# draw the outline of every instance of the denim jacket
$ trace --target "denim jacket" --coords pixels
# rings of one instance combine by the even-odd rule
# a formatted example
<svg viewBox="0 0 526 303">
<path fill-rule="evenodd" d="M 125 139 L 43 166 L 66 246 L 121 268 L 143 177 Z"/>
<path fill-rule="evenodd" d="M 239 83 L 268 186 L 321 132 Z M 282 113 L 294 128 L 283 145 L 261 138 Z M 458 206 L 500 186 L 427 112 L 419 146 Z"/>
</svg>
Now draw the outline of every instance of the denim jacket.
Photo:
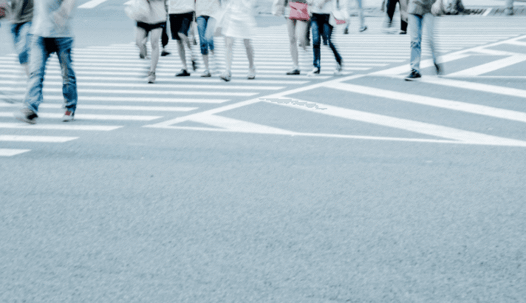
<svg viewBox="0 0 526 303">
<path fill-rule="evenodd" d="M 409 1 L 408 10 L 408 14 L 418 15 L 422 16 L 428 13 L 431 13 L 431 8 L 434 3 L 437 0 L 411 0 Z"/>
</svg>

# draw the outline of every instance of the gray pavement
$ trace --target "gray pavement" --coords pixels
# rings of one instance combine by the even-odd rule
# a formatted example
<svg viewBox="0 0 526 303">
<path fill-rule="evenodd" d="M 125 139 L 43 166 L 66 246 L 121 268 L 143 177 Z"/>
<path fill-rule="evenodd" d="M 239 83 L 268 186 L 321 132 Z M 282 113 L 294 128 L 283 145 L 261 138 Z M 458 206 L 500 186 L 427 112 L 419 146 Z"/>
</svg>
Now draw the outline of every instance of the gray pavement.
<svg viewBox="0 0 526 303">
<path fill-rule="evenodd" d="M 46 83 L 46 99 L 37 126 L 25 126 L 8 115 L 17 107 L 0 102 L 0 150 L 24 150 L 17 155 L 0 157 L 0 302 L 438 302 L 523 302 L 526 295 L 525 157 L 526 139 L 525 72 L 526 36 L 523 18 L 464 16 L 437 19 L 437 39 L 446 75 L 438 79 L 428 67 L 421 82 L 409 83 L 401 79 L 408 71 L 408 36 L 382 34 L 380 18 L 367 18 L 369 30 L 360 35 L 354 22 L 350 35 L 335 34 L 335 41 L 345 60 L 346 75 L 332 76 L 333 60 L 327 48 L 322 48 L 322 76 L 317 78 L 283 76 L 290 66 L 286 30 L 282 19 L 262 17 L 257 20 L 262 27 L 254 40 L 258 73 L 255 81 L 244 80 L 247 62 L 240 44 L 236 46 L 234 81 L 228 83 L 198 78 L 200 70 L 185 80 L 172 77 L 181 66 L 174 54 L 161 60 L 157 84 L 147 86 L 143 76 L 147 63 L 139 60 L 132 42 L 133 24 L 120 13 L 122 1 L 110 0 L 91 10 L 77 10 L 75 61 L 80 93 L 78 121 L 63 125 L 54 115 L 61 115 L 60 82 L 56 61 L 50 62 Z M 0 87 L 22 93 L 10 83 L 15 64 L 7 49 L 0 56 Z M 311 51 L 301 56 L 302 73 L 311 67 Z M 217 39 L 219 60 L 223 54 L 221 39 Z M 298 101 L 277 103 L 268 98 Z M 424 49 L 424 66 L 430 53 Z"/>
</svg>

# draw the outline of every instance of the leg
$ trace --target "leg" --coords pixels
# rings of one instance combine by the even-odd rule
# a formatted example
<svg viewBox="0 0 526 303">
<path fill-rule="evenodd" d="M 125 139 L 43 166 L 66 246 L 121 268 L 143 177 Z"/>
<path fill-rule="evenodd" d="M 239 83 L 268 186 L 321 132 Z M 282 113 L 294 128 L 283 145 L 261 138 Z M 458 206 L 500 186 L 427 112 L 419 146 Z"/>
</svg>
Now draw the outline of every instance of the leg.
<svg viewBox="0 0 526 303">
<path fill-rule="evenodd" d="M 311 19 L 312 34 L 313 46 L 313 64 L 314 68 L 320 69 L 320 59 L 321 55 L 320 48 L 320 31 L 322 28 L 318 22 L 318 20 L 320 15 L 314 13 Z"/>
<path fill-rule="evenodd" d="M 31 22 L 27 22 L 22 24 L 12 24 L 12 33 L 15 49 L 18 55 L 19 62 L 23 68 L 27 76 L 29 76 L 29 68 L 28 64 L 29 58 L 29 52 L 31 44 L 31 40 L 32 36 L 30 32 Z"/>
<path fill-rule="evenodd" d="M 146 59 L 147 51 L 145 41 L 147 37 L 147 32 L 144 28 L 137 26 L 136 29 L 136 44 L 138 47 L 140 51 L 140 58 L 144 59 L 145 57 Z"/>
<path fill-rule="evenodd" d="M 179 48 L 180 55 L 183 54 L 184 58 L 184 64 L 186 70 L 186 59 L 184 47 L 186 45 L 190 52 L 193 70 L 197 68 L 192 50 L 192 44 L 189 38 L 189 32 L 193 18 L 193 12 L 186 14 L 182 14 L 182 21 L 180 29 L 178 33 L 179 38 L 182 43 Z M 182 56 L 181 59 L 183 60 Z"/>
<path fill-rule="evenodd" d="M 150 36 L 150 40 L 152 48 L 151 61 L 150 73 L 155 73 L 157 65 L 159 60 L 160 50 L 159 43 L 160 37 L 162 34 L 162 28 L 157 28 L 152 30 Z"/>
<path fill-rule="evenodd" d="M 433 61 L 436 65 L 437 63 L 436 48 L 435 44 L 434 35 L 434 17 L 432 14 L 428 13 L 423 16 L 423 25 L 425 29 L 428 40 L 429 45 L 432 55 Z"/>
<path fill-rule="evenodd" d="M 420 73 L 421 50 L 422 30 L 422 16 L 410 14 L 408 17 L 409 19 L 409 26 L 411 42 L 411 69 L 419 73 Z"/>
<path fill-rule="evenodd" d="M 514 0 L 506 0 L 506 7 L 505 11 L 507 15 L 513 15 L 513 4 Z"/>
<path fill-rule="evenodd" d="M 231 71 L 231 69 L 233 57 L 233 52 L 234 38 L 230 37 L 225 37 L 226 51 L 226 57 L 225 55 L 226 63 L 225 61 L 226 66 L 226 70 L 229 74 Z"/>
<path fill-rule="evenodd" d="M 168 25 L 166 21 L 164 25 L 162 28 L 162 32 L 161 36 L 162 46 L 163 49 L 168 45 L 169 41 L 169 39 L 167 33 L 167 27 Z"/>
<path fill-rule="evenodd" d="M 200 43 L 200 48 L 203 59 L 205 65 L 205 69 L 209 72 L 208 48 L 208 42 L 205 36 L 206 36 L 206 31 L 208 23 L 209 17 L 201 16 L 200 15 L 197 19 L 198 31 Z"/>
<path fill-rule="evenodd" d="M 393 19 L 394 14 L 396 9 L 396 5 L 398 1 L 399 0 L 387 0 L 387 5 L 386 3 L 387 9 L 388 23 L 389 27 L 391 26 Z"/>
<path fill-rule="evenodd" d="M 356 5 L 358 12 L 359 15 L 360 29 L 364 29 L 365 28 L 364 13 L 362 2 L 362 0 L 356 0 Z M 349 22 L 347 25 L 348 28 L 349 24 Z"/>
<path fill-rule="evenodd" d="M 250 39 L 244 39 L 244 43 L 246 51 L 248 62 L 249 60 L 249 77 L 247 78 L 251 79 L 255 78 L 255 74 L 254 55 L 254 50 Z"/>
<path fill-rule="evenodd" d="M 77 86 L 75 73 L 72 67 L 72 58 L 71 53 L 73 42 L 73 38 L 54 38 L 56 44 L 57 50 L 57 54 L 59 61 L 61 69 L 63 81 L 63 93 L 65 104 L 66 109 L 74 113 L 76 109 L 78 99 L 77 90 Z"/>
<path fill-rule="evenodd" d="M 292 59 L 293 63 L 293 70 L 295 70 L 299 69 L 298 52 L 296 36 L 296 23 L 300 21 L 298 21 L 290 19 L 287 19 L 287 26 L 289 38 L 289 46 Z"/>
<path fill-rule="evenodd" d="M 36 113 L 38 112 L 38 106 L 42 103 L 43 99 L 42 91 L 46 64 L 50 54 L 50 52 L 43 37 L 34 36 L 32 40 L 29 64 L 30 64 L 30 74 L 27 91 L 25 96 L 24 103 L 29 109 Z"/>
<path fill-rule="evenodd" d="M 335 57 L 336 62 L 340 65 L 342 64 L 342 58 L 338 52 L 335 46 L 332 42 L 331 38 L 333 30 L 333 26 L 331 26 L 328 21 L 326 22 L 324 22 L 323 28 L 328 41 L 329 46 L 331 49 Z"/>
</svg>

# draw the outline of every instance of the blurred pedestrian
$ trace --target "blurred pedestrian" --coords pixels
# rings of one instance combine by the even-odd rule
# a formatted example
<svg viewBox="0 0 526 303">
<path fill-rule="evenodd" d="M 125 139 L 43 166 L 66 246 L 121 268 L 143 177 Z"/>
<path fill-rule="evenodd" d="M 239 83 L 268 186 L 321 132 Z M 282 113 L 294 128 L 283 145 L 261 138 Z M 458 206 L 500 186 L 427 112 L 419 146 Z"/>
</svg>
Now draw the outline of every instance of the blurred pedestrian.
<svg viewBox="0 0 526 303">
<path fill-rule="evenodd" d="M 387 16 L 388 18 L 386 27 L 389 29 L 392 28 L 393 19 L 396 8 L 396 4 L 398 3 L 399 5 L 400 17 L 401 22 L 399 35 L 400 34 L 407 34 L 408 20 L 408 15 L 407 11 L 408 1 L 410 0 L 387 0 L 386 7 L 387 12 Z"/>
<path fill-rule="evenodd" d="M 365 25 L 364 12 L 362 2 L 362 0 L 353 0 L 355 1 L 355 5 L 358 13 L 360 23 L 359 32 L 363 32 L 363 31 L 367 30 L 368 27 Z M 344 30 L 344 34 L 348 34 L 349 33 L 349 29 L 348 31 L 351 22 L 350 21 L 350 17 L 346 24 L 346 26 Z"/>
<path fill-rule="evenodd" d="M 181 71 L 174 76 L 178 77 L 185 76 L 190 76 L 187 66 L 185 44 L 190 52 L 193 71 L 197 70 L 197 63 L 192 49 L 192 45 L 189 39 L 189 30 L 194 19 L 195 5 L 195 0 L 169 0 L 169 9 L 170 27 L 173 39 L 177 40 L 178 52 L 182 65 Z"/>
<path fill-rule="evenodd" d="M 213 36 L 215 25 L 215 20 L 211 16 L 220 10 L 220 4 L 219 0 L 196 0 L 196 12 L 199 37 L 200 45 L 200 49 L 205 67 L 205 70 L 201 76 L 202 77 L 211 77 L 211 72 L 209 64 L 210 58 L 214 56 L 214 43 Z"/>
<path fill-rule="evenodd" d="M 14 44 L 18 57 L 19 62 L 28 76 L 29 76 L 29 68 L 28 64 L 31 39 L 32 36 L 30 32 L 33 16 L 33 0 L 11 0 L 7 8 L 7 14 L 11 23 L 11 31 Z"/>
<path fill-rule="evenodd" d="M 442 68 L 437 62 L 436 51 L 434 41 L 434 17 L 431 12 L 432 6 L 435 0 L 410 0 L 408 8 L 409 18 L 409 28 L 411 40 L 411 63 L 410 61 L 411 68 L 411 73 L 404 79 L 407 81 L 417 80 L 421 78 L 420 68 L 421 54 L 422 29 L 425 28 L 428 39 L 433 61 L 437 74 L 441 74 Z"/>
<path fill-rule="evenodd" d="M 513 15 L 513 8 L 514 0 L 506 0 L 506 6 L 505 11 L 506 15 Z"/>
<path fill-rule="evenodd" d="M 72 18 L 72 14 L 75 4 L 75 0 L 39 0 L 35 2 L 35 8 L 33 22 L 33 36 L 30 53 L 29 66 L 30 75 L 29 80 L 28 87 L 24 101 L 24 108 L 15 113 L 15 117 L 20 120 L 28 123 L 35 124 L 39 106 L 43 101 L 43 95 L 42 91 L 46 65 L 47 61 L 52 53 L 57 53 L 63 79 L 63 90 L 65 113 L 62 119 L 63 122 L 73 121 L 78 101 L 76 77 L 72 65 L 72 53 L 73 37 L 70 23 Z"/>
<path fill-rule="evenodd" d="M 236 38 L 243 39 L 244 44 L 249 64 L 249 71 L 247 77 L 250 80 L 255 79 L 256 74 L 254 62 L 254 50 L 251 41 L 251 39 L 255 36 L 257 24 L 254 15 L 254 8 L 255 0 L 230 0 L 226 6 L 224 14 L 220 21 L 221 33 L 225 36 L 226 52 L 226 69 L 219 78 L 227 82 L 231 80 L 231 71 L 233 56 L 233 47 Z"/>
<path fill-rule="evenodd" d="M 293 63 L 293 68 L 285 74 L 289 75 L 298 75 L 301 73 L 299 65 L 298 40 L 300 45 L 306 52 L 306 44 L 308 25 L 310 18 L 308 11 L 308 7 L 307 0 L 278 0 L 276 15 L 280 16 L 284 14 L 286 5 L 290 7 L 290 12 L 287 18 L 287 24 L 289 39 L 289 46 Z"/>
<path fill-rule="evenodd" d="M 156 68 L 159 60 L 160 52 L 159 43 L 162 33 L 162 28 L 166 25 L 167 7 L 167 0 L 141 0 L 149 2 L 149 13 L 143 21 L 137 21 L 136 38 L 136 43 L 140 51 L 140 58 L 145 59 L 147 54 L 146 47 L 147 38 L 150 37 L 150 41 L 152 49 L 151 59 L 151 63 L 147 81 L 152 85 L 156 79 Z"/>
<path fill-rule="evenodd" d="M 334 55 L 337 65 L 335 72 L 335 74 L 341 73 L 343 69 L 343 60 L 332 41 L 332 35 L 334 26 L 329 23 L 332 11 L 338 10 L 338 0 L 314 0 L 310 7 L 312 14 L 311 21 L 313 49 L 313 61 L 314 69 L 307 76 L 315 76 L 320 74 L 321 68 L 321 50 L 320 46 L 321 42 L 320 36 L 328 44 Z M 346 11 L 346 1 L 343 1 L 342 6 L 339 7 L 341 10 Z"/>
</svg>

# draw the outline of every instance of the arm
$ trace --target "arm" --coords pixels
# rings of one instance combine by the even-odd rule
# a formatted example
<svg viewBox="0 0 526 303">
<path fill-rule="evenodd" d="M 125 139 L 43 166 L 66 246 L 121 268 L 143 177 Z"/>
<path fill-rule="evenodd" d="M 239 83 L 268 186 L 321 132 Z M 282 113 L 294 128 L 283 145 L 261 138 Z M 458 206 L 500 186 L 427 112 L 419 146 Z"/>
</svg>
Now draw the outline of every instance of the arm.
<svg viewBox="0 0 526 303">
<path fill-rule="evenodd" d="M 54 12 L 54 18 L 56 23 L 60 26 L 64 26 L 69 18 L 73 9 L 75 5 L 76 0 L 63 0 L 62 4 L 58 10 Z"/>
</svg>

